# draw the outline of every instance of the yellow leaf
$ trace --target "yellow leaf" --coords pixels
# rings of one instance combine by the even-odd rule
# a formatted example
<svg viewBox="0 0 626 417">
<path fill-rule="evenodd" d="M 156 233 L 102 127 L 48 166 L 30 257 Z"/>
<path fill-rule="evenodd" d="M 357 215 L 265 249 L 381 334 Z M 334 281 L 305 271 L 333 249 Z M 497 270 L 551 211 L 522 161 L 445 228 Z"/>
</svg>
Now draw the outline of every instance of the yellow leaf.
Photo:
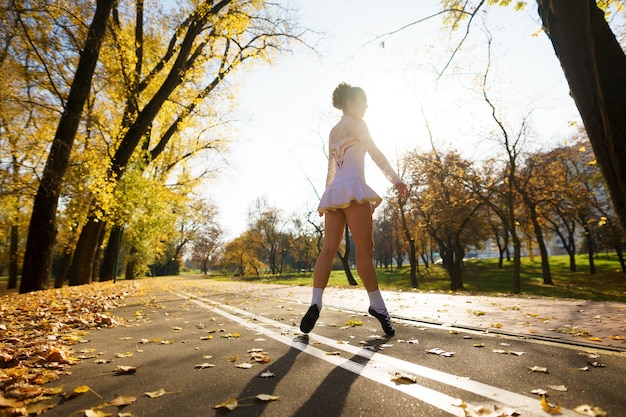
<svg viewBox="0 0 626 417">
<path fill-rule="evenodd" d="M 560 414 L 561 410 L 561 409 L 560 405 L 553 405 L 548 403 L 545 395 L 542 395 L 541 406 L 543 411 L 547 412 L 551 414 Z"/>
<path fill-rule="evenodd" d="M 86 385 L 81 386 L 77 387 L 70 393 L 65 395 L 65 398 L 68 399 L 74 398 L 83 394 L 90 391 L 90 387 Z"/>
<path fill-rule="evenodd" d="M 602 340 L 601 338 L 597 337 L 592 337 L 588 338 L 588 340 L 597 342 L 601 342 Z"/>
<path fill-rule="evenodd" d="M 612 335 L 609 337 L 613 340 L 625 341 L 623 340 L 625 340 L 625 336 L 621 335 Z"/>
<path fill-rule="evenodd" d="M 28 415 L 39 415 L 57 406 L 58 402 L 49 403 L 45 402 L 36 402 L 38 403 L 30 404 L 28 405 L 25 410 Z"/>
<path fill-rule="evenodd" d="M 232 411 L 238 408 L 238 402 L 236 398 L 230 398 L 228 399 L 222 403 L 214 407 L 216 409 L 224 408 L 229 410 Z"/>
</svg>

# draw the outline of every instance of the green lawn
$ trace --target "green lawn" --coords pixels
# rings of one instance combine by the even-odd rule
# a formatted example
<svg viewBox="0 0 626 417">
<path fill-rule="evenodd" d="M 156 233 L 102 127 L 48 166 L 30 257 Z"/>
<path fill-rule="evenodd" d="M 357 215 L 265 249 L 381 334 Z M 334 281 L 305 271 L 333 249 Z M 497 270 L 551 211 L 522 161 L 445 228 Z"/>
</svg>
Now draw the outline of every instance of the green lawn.
<svg viewBox="0 0 626 417">
<path fill-rule="evenodd" d="M 522 258 L 522 296 L 538 296 L 626 302 L 626 274 L 622 272 L 616 256 L 601 256 L 595 258 L 596 275 L 589 275 L 588 259 L 583 256 L 577 257 L 577 272 L 569 272 L 569 258 L 565 256 L 554 256 L 550 258 L 553 286 L 543 285 L 540 258 L 536 256 L 532 261 L 528 258 Z M 497 260 L 490 259 L 465 261 L 464 292 L 474 294 L 510 294 L 512 290 L 512 262 L 506 262 L 501 270 L 497 266 Z M 445 270 L 440 265 L 433 265 L 426 269 L 421 263 L 418 278 L 418 291 L 449 292 L 450 284 Z M 378 276 L 381 289 L 411 291 L 409 269 L 406 264 L 402 269 L 390 271 L 379 269 Z M 312 273 L 290 273 L 277 276 L 246 277 L 242 280 L 289 285 L 312 285 Z M 349 287 L 344 270 L 334 270 L 331 275 L 329 285 L 339 287 Z M 224 280 L 235 279 L 231 277 L 211 275 L 212 279 Z M 359 282 L 357 272 L 353 271 L 355 277 Z"/>
<path fill-rule="evenodd" d="M 554 256 L 550 258 L 552 276 L 555 286 L 544 285 L 541 270 L 540 258 L 536 256 L 533 260 L 522 258 L 522 295 L 581 299 L 601 301 L 613 301 L 626 302 L 626 274 L 622 272 L 616 256 L 601 255 L 595 258 L 596 274 L 590 276 L 587 256 L 577 256 L 577 272 L 569 272 L 569 258 L 565 256 Z M 504 268 L 498 269 L 496 260 L 471 260 L 465 262 L 464 293 L 494 295 L 512 294 L 512 262 L 505 262 Z M 210 275 L 210 279 L 221 280 L 238 280 L 300 286 L 312 286 L 312 272 L 288 273 L 277 276 L 250 276 L 243 278 L 219 275 Z M 421 263 L 418 278 L 418 291 L 427 292 L 448 292 L 450 287 L 446 272 L 440 265 L 433 265 L 426 269 Z M 382 289 L 404 291 L 412 291 L 409 274 L 409 266 L 405 265 L 402 269 L 390 271 L 378 269 L 379 284 Z M 344 270 L 334 270 L 331 275 L 329 285 L 339 287 L 349 287 Z M 6 276 L 0 278 L 0 295 L 6 292 Z M 357 273 L 353 271 L 355 278 L 359 281 Z"/>
</svg>

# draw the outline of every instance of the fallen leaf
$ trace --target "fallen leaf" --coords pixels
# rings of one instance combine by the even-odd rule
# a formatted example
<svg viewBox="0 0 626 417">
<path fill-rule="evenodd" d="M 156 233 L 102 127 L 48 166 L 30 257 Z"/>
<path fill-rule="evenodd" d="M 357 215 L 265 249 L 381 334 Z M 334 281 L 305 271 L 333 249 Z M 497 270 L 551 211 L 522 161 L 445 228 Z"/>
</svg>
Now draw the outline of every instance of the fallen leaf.
<svg viewBox="0 0 626 417">
<path fill-rule="evenodd" d="M 584 404 L 586 405 L 581 405 L 575 408 L 574 411 L 579 414 L 586 416 L 593 417 L 607 417 L 608 413 L 604 411 L 597 407 L 588 405 Z"/>
<path fill-rule="evenodd" d="M 133 352 L 126 352 L 124 353 L 117 353 L 116 356 L 118 358 L 128 358 L 133 356 Z"/>
<path fill-rule="evenodd" d="M 568 390 L 568 388 L 566 386 L 562 385 L 550 385 L 547 387 L 555 391 L 563 392 L 567 392 Z"/>
<path fill-rule="evenodd" d="M 64 395 L 65 399 L 71 399 L 84 394 L 90 391 L 90 387 L 86 385 L 82 385 L 82 386 L 77 387 L 71 392 L 67 394 Z"/>
<path fill-rule="evenodd" d="M 260 394 L 256 396 L 256 398 L 262 401 L 272 401 L 277 400 L 281 397 L 272 395 L 266 394 Z"/>
<path fill-rule="evenodd" d="M 151 398 L 157 398 L 162 396 L 166 394 L 166 391 L 162 388 L 160 389 L 155 391 L 149 392 L 144 392 L 145 395 Z"/>
<path fill-rule="evenodd" d="M 438 348 L 434 348 L 426 351 L 429 353 L 446 357 L 451 357 L 453 356 L 455 352 L 449 352 Z"/>
<path fill-rule="evenodd" d="M 215 367 L 215 365 L 210 363 L 205 363 L 201 364 L 195 365 L 195 368 L 198 369 L 203 370 L 201 369 L 211 368 Z"/>
<path fill-rule="evenodd" d="M 108 417 L 112 416 L 112 414 L 104 412 L 98 409 L 93 408 L 95 409 L 89 409 L 85 410 L 85 416 L 88 417 Z"/>
<path fill-rule="evenodd" d="M 622 341 L 626 340 L 626 337 L 623 335 L 612 335 L 610 336 L 611 340 L 615 340 Z"/>
<path fill-rule="evenodd" d="M 41 401 L 36 403 L 28 405 L 25 409 L 27 415 L 39 415 L 57 406 L 59 402 L 45 402 Z M 2 410 L 5 411 L 7 410 Z"/>
<path fill-rule="evenodd" d="M 232 411 L 239 407 L 238 400 L 235 398 L 228 398 L 227 400 L 220 404 L 216 406 L 213 407 L 216 409 L 224 408 Z"/>
<path fill-rule="evenodd" d="M 133 396 L 118 396 L 118 397 L 111 401 L 105 404 L 108 406 L 114 406 L 121 407 L 129 405 L 136 401 L 137 398 Z"/>
<path fill-rule="evenodd" d="M 244 363 L 236 364 L 235 367 L 243 369 L 248 369 L 252 367 L 253 365 L 249 363 L 245 362 L 247 363 Z"/>
<path fill-rule="evenodd" d="M 531 367 L 526 367 L 532 372 L 545 373 L 549 373 L 548 372 L 547 368 L 543 367 L 535 366 Z"/>
<path fill-rule="evenodd" d="M 545 395 L 542 395 L 541 406 L 543 411 L 544 411 L 551 414 L 560 414 L 561 410 L 561 406 L 557 404 L 555 405 L 548 403 Z"/>
<path fill-rule="evenodd" d="M 274 377 L 275 375 L 275 374 L 269 371 L 262 372 L 259 376 L 263 378 Z"/>
<path fill-rule="evenodd" d="M 127 366 L 120 365 L 115 368 L 114 373 L 117 375 L 128 375 L 136 373 L 139 367 Z"/>
<path fill-rule="evenodd" d="M 592 362 L 588 362 L 590 366 L 601 368 L 606 366 L 606 365 L 596 361 Z"/>
<path fill-rule="evenodd" d="M 547 395 L 548 393 L 548 391 L 540 388 L 538 388 L 530 391 L 531 394 L 540 395 L 540 396 Z"/>
<path fill-rule="evenodd" d="M 399 384 L 415 384 L 417 380 L 416 376 L 408 373 L 400 372 L 396 372 L 392 374 L 391 381 L 395 382 Z"/>
</svg>

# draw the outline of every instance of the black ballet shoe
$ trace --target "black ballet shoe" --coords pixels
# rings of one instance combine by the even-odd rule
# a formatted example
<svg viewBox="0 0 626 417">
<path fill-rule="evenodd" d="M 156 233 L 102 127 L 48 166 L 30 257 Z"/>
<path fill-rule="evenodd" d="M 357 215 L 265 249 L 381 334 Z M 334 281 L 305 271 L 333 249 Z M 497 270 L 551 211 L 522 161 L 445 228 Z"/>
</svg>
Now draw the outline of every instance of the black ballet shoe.
<svg viewBox="0 0 626 417">
<path fill-rule="evenodd" d="M 300 325 L 300 330 L 304 333 L 309 333 L 314 327 L 316 322 L 319 317 L 320 312 L 320 308 L 315 304 L 311 305 L 306 313 L 302 319 Z"/>
<path fill-rule="evenodd" d="M 371 307 L 368 310 L 369 314 L 378 319 L 384 331 L 387 336 L 395 336 L 395 330 L 391 321 L 391 319 L 387 311 L 380 313 L 375 310 Z"/>
</svg>

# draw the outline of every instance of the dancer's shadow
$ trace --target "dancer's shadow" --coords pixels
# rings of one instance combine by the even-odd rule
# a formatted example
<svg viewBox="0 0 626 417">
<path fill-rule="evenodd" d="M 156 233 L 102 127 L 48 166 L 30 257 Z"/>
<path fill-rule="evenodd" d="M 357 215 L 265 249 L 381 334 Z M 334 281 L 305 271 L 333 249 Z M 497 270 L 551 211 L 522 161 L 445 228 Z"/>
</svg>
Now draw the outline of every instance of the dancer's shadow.
<svg viewBox="0 0 626 417">
<path fill-rule="evenodd" d="M 333 369 L 319 385 L 306 402 L 294 413 L 294 417 L 319 417 L 317 416 L 332 417 L 344 415 L 344 408 L 353 383 L 358 379 L 359 374 L 339 366 Z M 369 360 L 371 353 L 363 350 L 347 360 L 364 366 Z M 366 352 L 368 355 L 361 355 Z"/>
<path fill-rule="evenodd" d="M 272 362 L 271 366 L 267 368 L 256 377 L 251 379 L 242 390 L 238 398 L 248 398 L 253 397 L 260 393 L 269 394 L 273 394 L 284 376 L 288 375 L 298 355 L 302 353 L 302 349 L 297 347 L 292 346 L 286 354 L 282 356 L 277 360 Z M 254 411 L 250 411 L 251 415 L 261 415 L 267 404 L 259 402 L 255 404 Z M 309 339 L 305 336 L 298 336 L 293 340 L 295 342 L 308 345 Z M 271 372 L 272 376 L 262 377 L 263 372 Z"/>
</svg>

